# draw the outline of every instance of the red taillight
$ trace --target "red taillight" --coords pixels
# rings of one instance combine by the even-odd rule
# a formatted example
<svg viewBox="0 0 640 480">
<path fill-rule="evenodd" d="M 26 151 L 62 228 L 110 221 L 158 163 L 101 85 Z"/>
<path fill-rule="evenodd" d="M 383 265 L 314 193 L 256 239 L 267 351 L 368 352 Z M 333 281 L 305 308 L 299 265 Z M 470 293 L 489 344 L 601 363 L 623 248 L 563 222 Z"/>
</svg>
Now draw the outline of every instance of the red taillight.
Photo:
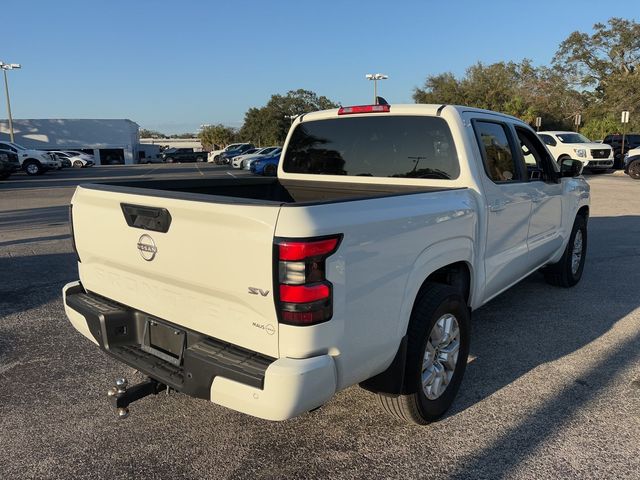
<svg viewBox="0 0 640 480">
<path fill-rule="evenodd" d="M 282 302 L 303 303 L 309 303 L 328 298 L 330 295 L 330 287 L 324 283 L 312 286 L 302 285 L 280 285 L 280 299 Z"/>
<path fill-rule="evenodd" d="M 358 114 L 363 113 L 375 113 L 390 112 L 390 105 L 362 105 L 364 106 L 359 106 L 341 107 L 338 112 L 338 115 Z"/>
<path fill-rule="evenodd" d="M 279 259 L 282 261 L 293 261 L 304 260 L 310 257 L 325 256 L 333 252 L 337 245 L 340 238 L 336 237 L 315 241 L 306 242 L 290 241 L 284 241 L 279 244 Z"/>
<path fill-rule="evenodd" d="M 332 284 L 326 280 L 325 271 L 325 260 L 336 251 L 342 235 L 337 235 L 328 237 L 307 239 L 284 239 L 276 241 L 276 255 L 275 264 L 278 268 L 277 305 L 279 313 L 280 322 L 293 325 L 312 325 L 329 320 L 333 314 L 332 301 Z"/>
</svg>

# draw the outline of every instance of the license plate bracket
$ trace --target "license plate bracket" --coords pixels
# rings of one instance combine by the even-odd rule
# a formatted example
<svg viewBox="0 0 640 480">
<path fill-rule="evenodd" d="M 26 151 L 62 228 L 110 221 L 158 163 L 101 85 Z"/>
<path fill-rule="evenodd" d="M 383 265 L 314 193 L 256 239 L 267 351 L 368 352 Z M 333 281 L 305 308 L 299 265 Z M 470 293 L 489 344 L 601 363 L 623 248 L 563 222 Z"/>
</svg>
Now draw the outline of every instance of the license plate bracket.
<svg viewBox="0 0 640 480">
<path fill-rule="evenodd" d="M 143 336 L 143 341 L 141 346 L 142 350 L 174 365 L 180 366 L 182 362 L 186 340 L 186 334 L 184 331 L 163 323 L 153 318 L 148 318 L 145 324 Z"/>
</svg>

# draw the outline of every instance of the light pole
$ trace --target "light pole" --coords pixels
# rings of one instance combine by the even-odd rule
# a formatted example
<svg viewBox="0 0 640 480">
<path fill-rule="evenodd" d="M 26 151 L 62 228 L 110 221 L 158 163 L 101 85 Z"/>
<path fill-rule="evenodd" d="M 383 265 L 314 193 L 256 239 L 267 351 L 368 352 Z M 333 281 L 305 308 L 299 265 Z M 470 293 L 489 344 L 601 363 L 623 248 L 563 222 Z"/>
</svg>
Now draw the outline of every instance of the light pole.
<svg viewBox="0 0 640 480">
<path fill-rule="evenodd" d="M 5 88 L 7 104 L 7 108 L 9 124 L 10 136 L 10 140 L 13 144 L 14 140 L 14 136 L 12 118 L 10 103 L 9 89 L 8 87 L 7 70 L 20 69 L 22 65 L 18 64 L 7 64 L 1 61 L 0 62 L 0 67 L 3 71 L 4 76 Z"/>
<path fill-rule="evenodd" d="M 378 105 L 377 86 L 377 81 L 379 80 L 383 80 L 388 79 L 388 75 L 377 73 L 375 74 L 366 74 L 366 76 L 365 76 L 368 80 L 372 80 L 374 83 L 374 104 Z"/>
</svg>

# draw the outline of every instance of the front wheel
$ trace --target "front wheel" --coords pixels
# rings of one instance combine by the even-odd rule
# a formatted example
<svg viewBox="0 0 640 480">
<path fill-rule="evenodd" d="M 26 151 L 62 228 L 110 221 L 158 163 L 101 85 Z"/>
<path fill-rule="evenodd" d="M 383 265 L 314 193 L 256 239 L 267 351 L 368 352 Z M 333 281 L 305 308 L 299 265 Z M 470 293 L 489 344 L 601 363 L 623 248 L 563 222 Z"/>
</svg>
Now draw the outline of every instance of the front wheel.
<svg viewBox="0 0 640 480">
<path fill-rule="evenodd" d="M 379 403 L 386 412 L 409 423 L 424 425 L 436 420 L 448 410 L 454 400 L 463 378 L 469 352 L 470 314 L 465 301 L 459 291 L 447 285 L 431 283 L 425 286 L 413 310 L 409 324 L 406 363 L 404 377 L 405 394 L 399 395 L 378 394 Z"/>
<path fill-rule="evenodd" d="M 587 241 L 587 222 L 584 216 L 578 215 L 575 220 L 569 240 L 562 257 L 558 263 L 548 266 L 543 269 L 543 273 L 547 282 L 552 285 L 568 288 L 574 286 L 580 281 L 583 271 L 586 257 Z"/>
<path fill-rule="evenodd" d="M 73 162 L 73 167 L 76 168 L 82 168 L 83 166 L 83 162 L 79 160 L 77 160 Z"/>
<path fill-rule="evenodd" d="M 628 175 L 632 178 L 636 180 L 640 180 L 640 160 L 633 160 L 628 166 Z"/>
<path fill-rule="evenodd" d="M 24 165 L 24 169 L 27 174 L 31 176 L 41 175 L 44 171 L 42 165 L 37 161 L 29 161 Z"/>
</svg>

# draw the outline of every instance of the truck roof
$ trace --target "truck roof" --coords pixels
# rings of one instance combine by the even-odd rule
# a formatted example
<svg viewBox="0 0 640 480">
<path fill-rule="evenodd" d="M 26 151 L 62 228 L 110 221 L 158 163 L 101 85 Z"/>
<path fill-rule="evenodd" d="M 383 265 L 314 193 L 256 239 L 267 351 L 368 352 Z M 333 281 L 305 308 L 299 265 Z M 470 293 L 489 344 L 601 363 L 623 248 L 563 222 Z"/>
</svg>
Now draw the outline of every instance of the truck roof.
<svg viewBox="0 0 640 480">
<path fill-rule="evenodd" d="M 379 115 L 383 115 L 387 114 L 398 115 L 421 115 L 438 116 L 438 111 L 453 109 L 460 114 L 464 112 L 474 112 L 491 115 L 517 121 L 523 123 L 522 120 L 512 116 L 488 110 L 465 106 L 458 105 L 438 104 L 390 104 L 390 113 L 378 112 L 374 114 Z M 336 118 L 339 109 L 330 109 L 303 114 L 298 117 L 299 121 L 302 122 L 332 118 Z M 361 114 L 350 114 L 349 117 L 370 115 L 368 112 Z"/>
</svg>

